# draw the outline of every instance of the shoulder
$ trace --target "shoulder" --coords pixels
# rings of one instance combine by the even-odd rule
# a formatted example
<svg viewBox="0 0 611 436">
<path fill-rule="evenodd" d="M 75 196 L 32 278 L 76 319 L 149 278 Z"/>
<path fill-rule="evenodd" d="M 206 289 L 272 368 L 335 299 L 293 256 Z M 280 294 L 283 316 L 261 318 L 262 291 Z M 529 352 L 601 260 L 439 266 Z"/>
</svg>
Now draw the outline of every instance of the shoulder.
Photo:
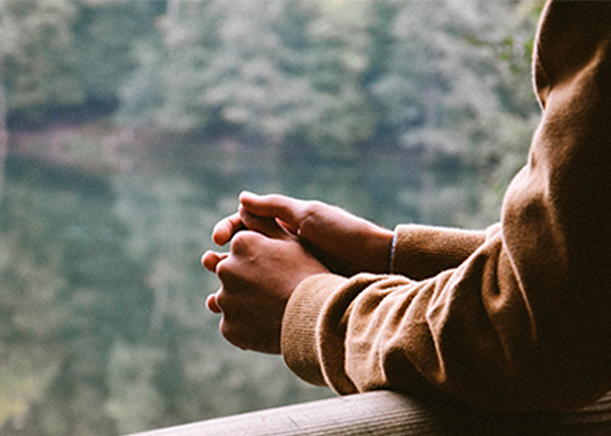
<svg viewBox="0 0 611 436">
<path fill-rule="evenodd" d="M 536 92 L 543 107 L 545 107 L 546 98 L 552 87 L 577 71 L 581 69 L 599 52 L 608 53 L 611 45 L 611 1 L 579 1 L 551 0 L 546 3 L 541 16 L 536 37 L 533 65 Z"/>
</svg>

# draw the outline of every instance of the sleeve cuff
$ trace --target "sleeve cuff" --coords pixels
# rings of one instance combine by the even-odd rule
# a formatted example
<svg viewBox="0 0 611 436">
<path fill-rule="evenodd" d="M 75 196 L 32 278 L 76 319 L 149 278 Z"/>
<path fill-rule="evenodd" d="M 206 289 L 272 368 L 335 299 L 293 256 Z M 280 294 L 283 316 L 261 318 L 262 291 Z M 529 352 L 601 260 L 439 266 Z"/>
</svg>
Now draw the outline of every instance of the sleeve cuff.
<svg viewBox="0 0 611 436">
<path fill-rule="evenodd" d="M 281 333 L 281 351 L 287 365 L 299 377 L 312 384 L 321 385 L 326 384 L 320 366 L 320 352 L 317 337 L 320 313 L 331 294 L 347 282 L 346 278 L 332 274 L 319 274 L 311 277 L 303 281 L 295 290 L 288 302 L 283 318 Z"/>
</svg>

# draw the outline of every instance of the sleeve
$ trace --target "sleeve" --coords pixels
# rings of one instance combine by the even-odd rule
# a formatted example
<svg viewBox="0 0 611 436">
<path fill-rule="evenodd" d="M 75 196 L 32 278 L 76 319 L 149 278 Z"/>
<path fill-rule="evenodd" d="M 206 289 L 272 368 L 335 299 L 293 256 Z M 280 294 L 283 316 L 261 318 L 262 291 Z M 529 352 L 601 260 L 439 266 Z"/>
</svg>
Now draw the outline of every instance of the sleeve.
<svg viewBox="0 0 611 436">
<path fill-rule="evenodd" d="M 288 302 L 282 326 L 282 352 L 289 367 L 308 382 L 328 384 L 341 395 L 384 388 L 412 394 L 431 388 L 484 408 L 507 411 L 556 410 L 578 407 L 603 395 L 611 385 L 611 193 L 611 2 L 575 2 L 553 1 L 546 5 L 537 34 L 534 64 L 536 88 L 543 110 L 542 121 L 534 136 L 527 164 L 516 176 L 505 194 L 500 225 L 463 251 L 459 247 L 460 237 L 451 245 L 456 253 L 448 257 L 457 265 L 445 270 L 420 264 L 411 275 L 409 262 L 423 262 L 431 252 L 417 231 L 398 229 L 401 249 L 396 253 L 395 270 L 413 276 L 360 274 L 349 279 L 329 274 L 314 276 L 301 283 Z"/>
<path fill-rule="evenodd" d="M 418 225 L 400 225 L 396 228 L 391 260 L 391 273 L 400 274 L 415 280 L 428 278 L 450 268 L 455 268 L 468 258 L 485 240 L 486 231 L 470 231 L 458 229 Z M 495 232 L 496 226 L 492 226 L 487 232 Z"/>
</svg>

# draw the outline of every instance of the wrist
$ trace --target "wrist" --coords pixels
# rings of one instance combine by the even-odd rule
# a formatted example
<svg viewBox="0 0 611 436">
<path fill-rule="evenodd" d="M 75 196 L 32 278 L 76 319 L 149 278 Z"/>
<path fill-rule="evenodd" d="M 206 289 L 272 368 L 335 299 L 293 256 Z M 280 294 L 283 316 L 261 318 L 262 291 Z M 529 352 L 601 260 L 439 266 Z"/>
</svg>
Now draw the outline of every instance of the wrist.
<svg viewBox="0 0 611 436">
<path fill-rule="evenodd" d="M 369 253 L 370 260 L 366 269 L 364 270 L 375 273 L 386 273 L 390 272 L 391 256 L 394 237 L 394 232 L 384 228 L 376 226 L 369 241 L 369 246 L 363 248 Z"/>
</svg>

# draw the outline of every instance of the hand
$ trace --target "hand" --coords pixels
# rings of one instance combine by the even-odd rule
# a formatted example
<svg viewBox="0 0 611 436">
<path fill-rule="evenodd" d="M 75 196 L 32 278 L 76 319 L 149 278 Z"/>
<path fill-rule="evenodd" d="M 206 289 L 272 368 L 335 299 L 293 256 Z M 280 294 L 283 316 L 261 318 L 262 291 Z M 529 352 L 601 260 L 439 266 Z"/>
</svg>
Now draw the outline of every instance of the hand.
<svg viewBox="0 0 611 436">
<path fill-rule="evenodd" d="M 306 247 L 330 270 L 345 275 L 351 275 L 361 272 L 385 273 L 389 271 L 391 249 L 393 236 L 392 232 L 351 214 L 341 209 L 321 202 L 300 200 L 280 195 L 259 196 L 245 192 L 240 195 L 240 212 L 219 222 L 213 232 L 213 240 L 220 245 L 226 244 L 239 231 L 248 227 L 244 220 L 245 213 L 275 219 L 286 232 L 299 238 Z"/>
<path fill-rule="evenodd" d="M 306 278 L 315 274 L 329 272 L 326 268 L 304 249 L 295 237 L 276 224 L 275 220 L 255 217 L 243 212 L 243 222 L 255 231 L 243 231 L 233 236 L 229 254 L 223 254 L 210 251 L 204 254 L 202 262 L 207 269 L 217 274 L 222 284 L 221 289 L 208 298 L 207 305 L 210 310 L 223 315 L 220 324 L 221 333 L 229 342 L 241 348 L 270 353 L 280 353 L 280 332 L 285 306 L 294 289 Z"/>
</svg>

